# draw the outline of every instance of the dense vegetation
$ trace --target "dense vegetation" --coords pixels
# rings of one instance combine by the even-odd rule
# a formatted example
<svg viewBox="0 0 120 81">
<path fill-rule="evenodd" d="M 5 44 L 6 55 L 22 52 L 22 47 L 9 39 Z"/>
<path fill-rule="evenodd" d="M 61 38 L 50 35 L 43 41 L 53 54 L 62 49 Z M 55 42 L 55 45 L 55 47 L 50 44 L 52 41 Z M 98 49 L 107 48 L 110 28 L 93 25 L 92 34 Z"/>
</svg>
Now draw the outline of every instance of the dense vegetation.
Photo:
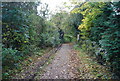
<svg viewBox="0 0 120 81">
<path fill-rule="evenodd" d="M 29 56 L 36 54 L 34 52 L 42 49 L 46 47 L 54 47 L 59 44 L 60 44 L 59 33 L 58 34 L 58 29 L 53 26 L 50 22 L 46 20 L 45 15 L 47 14 L 43 13 L 40 14 L 44 16 L 39 16 L 37 10 L 38 3 L 32 2 L 5 2 L 3 3 L 2 4 L 2 44 L 2 58 L 3 66 L 3 78 L 10 78 L 7 76 L 9 76 L 14 73 L 12 73 L 13 69 L 20 69 L 19 66 L 19 65 L 21 62 L 22 61 Z M 47 11 L 46 9 L 45 11 Z"/>
<path fill-rule="evenodd" d="M 88 2 L 76 4 L 76 6 L 70 13 L 63 11 L 59 13 L 52 15 L 50 19 L 47 19 L 48 11 L 47 6 L 44 7 L 46 7 L 44 11 L 41 10 L 39 14 L 36 7 L 39 5 L 43 5 L 36 2 L 3 2 L 2 5 L 2 50 L 3 74 L 3 78 L 12 78 L 10 77 L 13 73 L 14 69 L 19 69 L 20 67 L 19 65 L 21 61 L 24 61 L 28 56 L 35 55 L 35 51 L 41 50 L 44 48 L 51 47 L 55 47 L 60 44 L 62 43 L 71 42 L 75 42 L 79 45 L 77 46 L 83 49 L 83 50 L 88 52 L 91 56 L 95 56 L 100 64 L 105 65 L 111 68 L 111 70 L 115 72 L 118 75 L 120 75 L 120 44 L 120 2 L 113 2 L 115 3 L 110 2 L 106 3 L 100 2 L 92 3 Z"/>
<path fill-rule="evenodd" d="M 87 52 L 93 56 L 96 56 L 100 64 L 104 65 L 107 64 L 111 69 L 113 71 L 118 75 L 120 75 L 120 54 L 119 56 L 120 50 L 120 17 L 120 2 L 113 2 L 115 3 L 110 2 L 106 3 L 100 2 L 93 3 L 87 2 L 80 7 L 76 8 L 71 12 L 74 13 L 78 13 L 83 15 L 82 23 L 80 24 L 78 28 L 80 31 L 80 35 L 81 35 L 79 44 L 83 50 L 87 51 Z"/>
</svg>

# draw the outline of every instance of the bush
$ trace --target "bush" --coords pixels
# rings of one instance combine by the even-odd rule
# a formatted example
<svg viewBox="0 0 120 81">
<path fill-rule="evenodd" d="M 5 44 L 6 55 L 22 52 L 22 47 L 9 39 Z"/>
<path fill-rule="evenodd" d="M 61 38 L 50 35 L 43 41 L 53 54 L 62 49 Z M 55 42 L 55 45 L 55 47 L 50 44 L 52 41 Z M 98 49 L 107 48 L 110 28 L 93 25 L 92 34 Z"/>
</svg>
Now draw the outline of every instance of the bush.
<svg viewBox="0 0 120 81">
<path fill-rule="evenodd" d="M 119 55 L 120 51 L 120 34 L 120 19 L 119 8 L 120 2 L 116 2 L 118 3 L 86 3 L 86 5 L 82 6 L 81 9 L 83 17 L 82 21 L 83 21 L 81 25 L 80 23 L 79 29 L 81 30 L 80 35 L 81 35 L 81 39 L 80 43 L 82 43 L 81 45 L 84 50 L 90 52 L 88 51 L 92 51 L 95 52 L 91 55 L 96 55 L 96 57 L 99 61 L 100 59 L 102 63 L 105 62 L 109 67 L 110 65 L 111 70 L 115 72 L 119 77 L 120 75 L 120 53 Z M 91 44 L 93 43 L 91 42 L 95 42 L 96 44 L 95 46 Z M 90 10 L 89 7 L 93 8 L 90 12 L 89 10 Z M 86 8 L 85 10 L 83 9 Z M 116 10 L 113 9 L 115 8 Z M 88 7 L 86 6 L 90 6 Z M 98 6 L 100 7 L 97 7 Z"/>
<path fill-rule="evenodd" d="M 5 77 L 9 78 L 7 77 L 11 74 L 11 70 L 15 69 L 13 68 L 18 68 L 19 63 L 22 58 L 23 60 L 23 54 L 17 50 L 16 49 L 8 48 L 3 48 L 2 51 L 2 61 L 3 65 L 2 63 L 3 71 L 3 78 L 7 78 Z"/>
<path fill-rule="evenodd" d="M 44 33 L 40 36 L 42 36 L 44 46 L 50 46 L 54 47 L 60 44 L 59 34 L 55 31 L 52 32 L 54 33 Z"/>
<path fill-rule="evenodd" d="M 72 42 L 74 39 L 75 38 L 71 35 L 67 35 L 67 33 L 64 37 L 64 42 L 68 43 L 66 42 Z"/>
</svg>

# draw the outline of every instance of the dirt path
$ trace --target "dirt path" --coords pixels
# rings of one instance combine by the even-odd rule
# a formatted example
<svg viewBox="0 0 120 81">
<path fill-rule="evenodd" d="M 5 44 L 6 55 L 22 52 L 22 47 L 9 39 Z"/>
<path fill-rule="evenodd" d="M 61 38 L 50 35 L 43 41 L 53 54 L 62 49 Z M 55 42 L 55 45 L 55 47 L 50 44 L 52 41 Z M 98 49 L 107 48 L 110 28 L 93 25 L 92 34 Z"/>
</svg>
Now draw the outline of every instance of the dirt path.
<svg viewBox="0 0 120 81">
<path fill-rule="evenodd" d="M 47 53 L 43 55 L 40 59 L 38 57 L 37 61 L 32 64 L 26 69 L 22 72 L 16 75 L 14 79 L 38 79 L 36 80 L 43 79 L 76 79 L 107 79 L 105 78 L 111 79 L 111 78 L 115 79 L 116 78 L 112 77 L 113 74 L 105 67 L 99 64 L 95 61 L 91 60 L 93 59 L 89 57 L 88 54 L 85 53 L 81 51 L 76 51 L 78 50 L 73 49 L 72 44 L 62 44 L 62 47 L 60 44 L 59 48 L 56 48 Z"/>
<path fill-rule="evenodd" d="M 58 51 L 57 52 L 52 62 L 50 63 L 52 64 L 50 64 L 46 67 L 44 71 L 46 72 L 43 74 L 42 74 L 40 79 L 70 79 L 77 78 L 77 72 L 78 74 L 77 70 L 77 66 L 78 60 L 76 59 L 74 59 L 73 53 L 75 56 L 75 54 L 72 50 L 72 46 L 69 44 L 63 44 L 60 50 Z"/>
</svg>

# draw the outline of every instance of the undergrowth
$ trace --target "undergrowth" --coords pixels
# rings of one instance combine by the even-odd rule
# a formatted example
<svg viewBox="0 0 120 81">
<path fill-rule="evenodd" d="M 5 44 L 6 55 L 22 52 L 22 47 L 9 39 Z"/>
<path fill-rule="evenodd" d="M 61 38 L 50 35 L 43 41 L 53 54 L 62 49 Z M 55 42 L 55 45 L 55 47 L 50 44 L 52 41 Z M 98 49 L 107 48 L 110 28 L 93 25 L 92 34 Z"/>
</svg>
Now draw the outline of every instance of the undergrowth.
<svg viewBox="0 0 120 81">
<path fill-rule="evenodd" d="M 74 49 L 77 50 L 79 58 L 81 62 L 84 67 L 85 68 L 81 68 L 80 66 L 79 70 L 86 70 L 84 72 L 90 75 L 90 78 L 99 79 L 116 79 L 119 77 L 113 75 L 115 74 L 109 71 L 111 70 L 105 66 L 101 65 L 102 64 L 96 63 L 98 62 L 92 59 L 96 57 L 92 56 L 90 56 L 87 52 L 83 51 L 82 48 L 81 49 L 78 45 L 74 45 Z"/>
</svg>

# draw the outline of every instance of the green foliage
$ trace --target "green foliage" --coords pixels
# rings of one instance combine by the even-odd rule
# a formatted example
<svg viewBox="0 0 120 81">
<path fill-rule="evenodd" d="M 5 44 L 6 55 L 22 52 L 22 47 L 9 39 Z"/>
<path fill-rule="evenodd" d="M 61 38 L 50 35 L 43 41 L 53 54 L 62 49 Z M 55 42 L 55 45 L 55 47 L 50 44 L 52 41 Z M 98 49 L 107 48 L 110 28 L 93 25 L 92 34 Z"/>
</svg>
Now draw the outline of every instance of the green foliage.
<svg viewBox="0 0 120 81">
<path fill-rule="evenodd" d="M 79 33 L 78 27 L 81 22 L 80 22 L 82 18 L 82 15 L 78 13 L 78 14 L 71 13 L 69 14 L 66 12 L 61 12 L 59 13 L 55 13 L 57 14 L 53 15 L 50 21 L 53 23 L 54 27 L 58 28 L 59 29 L 60 28 L 64 33 L 64 42 L 73 42 L 77 40 L 74 38 L 76 38 L 78 33 Z"/>
<path fill-rule="evenodd" d="M 2 65 L 4 74 L 3 72 L 3 78 L 7 78 L 11 73 L 10 70 L 14 70 L 12 69 L 20 67 L 18 66 L 20 61 L 24 59 L 23 55 L 20 51 L 10 48 L 3 48 L 2 51 L 2 60 L 3 64 Z"/>
<path fill-rule="evenodd" d="M 3 40 L 2 41 L 4 45 L 4 47 L 11 48 L 15 48 L 19 50 L 24 50 L 26 46 L 29 41 L 29 31 L 28 33 L 30 25 L 29 24 L 30 21 L 28 20 L 28 16 L 32 13 L 34 12 L 32 11 L 36 12 L 34 8 L 36 7 L 35 3 L 25 3 L 21 2 L 17 3 L 12 2 L 14 3 L 2 3 L 3 8 L 2 9 L 2 15 L 3 13 L 2 19 L 2 23 L 3 21 L 2 26 L 3 26 L 2 29 Z"/>
<path fill-rule="evenodd" d="M 78 27 L 82 22 L 81 21 L 83 17 L 82 14 L 78 13 L 74 14 L 76 13 L 70 13 L 68 20 L 67 18 L 68 23 L 67 21 L 68 24 L 65 30 L 67 31 L 65 31 L 69 37 L 69 35 L 70 35 L 74 38 L 72 39 L 77 38 L 77 34 L 79 34 L 80 30 L 79 31 Z M 69 32 L 68 30 L 69 27 Z"/>
<path fill-rule="evenodd" d="M 119 75 L 120 75 L 120 73 L 118 72 L 120 69 L 120 54 L 119 56 L 120 50 L 119 51 L 120 45 L 120 36 L 119 38 L 120 30 L 120 25 L 119 23 L 120 19 L 119 8 L 120 2 L 116 2 L 114 3 L 110 2 L 106 3 L 98 2 L 94 3 L 86 2 L 86 3 L 77 8 L 72 11 L 74 13 L 81 13 L 83 15 L 82 24 L 80 24 L 78 28 L 79 28 L 81 37 L 80 37 L 81 39 L 80 44 L 82 48 L 86 51 L 87 50 L 89 52 L 93 52 L 90 54 L 94 55 L 93 54 L 99 59 L 102 60 L 102 63 L 100 64 L 103 64 L 103 60 L 105 62 L 110 66 L 113 71 Z"/>
<path fill-rule="evenodd" d="M 41 48 L 51 46 L 49 47 L 54 47 L 60 44 L 59 34 L 57 28 L 54 27 L 52 23 L 53 22 L 47 22 L 50 20 L 46 20 L 45 15 L 45 14 L 44 13 L 48 12 L 48 10 L 46 10 L 42 13 L 41 14 L 44 14 L 43 17 L 42 15 L 41 17 L 39 12 L 39 16 L 38 13 L 37 9 L 38 3 L 36 2 L 3 2 L 2 5 L 2 35 L 3 53 L 2 51 L 3 57 L 2 56 L 3 64 L 3 78 L 12 78 L 10 77 L 13 73 L 14 69 L 19 68 L 19 62 L 23 60 L 29 56 L 35 55 L 39 54 L 34 51 L 41 50 L 43 50 L 39 48 Z"/>
<path fill-rule="evenodd" d="M 67 35 L 63 36 L 65 37 L 65 42 L 72 42 L 74 38 L 72 35 Z"/>
<path fill-rule="evenodd" d="M 85 40 L 88 36 L 89 38 L 89 32 L 92 26 L 93 26 L 93 22 L 97 16 L 101 13 L 102 13 L 102 9 L 100 8 L 103 8 L 105 4 L 106 3 L 100 3 L 102 2 L 98 3 L 99 2 L 93 3 L 87 2 L 82 6 L 80 8 L 80 12 L 83 16 L 82 23 L 83 21 L 83 23 L 79 25 L 78 29 L 81 30 L 81 34 Z"/>
<path fill-rule="evenodd" d="M 120 4 L 120 2 L 116 3 L 111 3 L 113 4 L 108 3 L 106 7 L 103 10 L 103 14 L 100 15 L 94 23 L 98 23 L 93 25 L 95 26 L 91 29 L 91 31 L 95 31 L 93 35 L 91 32 L 92 40 L 93 40 L 97 42 L 102 50 L 103 50 L 103 54 L 100 52 L 99 52 L 107 62 L 110 62 L 110 66 L 112 69 L 113 70 L 118 74 L 120 74 L 119 72 L 116 72 L 120 70 L 120 54 L 119 56 L 120 50 L 119 51 L 120 46 L 119 44 L 120 40 L 119 42 L 120 39 L 118 34 L 120 33 L 119 22 L 120 20 L 119 15 L 116 14 L 119 12 L 114 11 L 114 9 L 115 7 L 117 11 L 118 7 L 118 4 Z M 111 6 L 112 4 L 113 6 L 113 7 Z M 94 38 L 96 39 L 93 39 Z"/>
<path fill-rule="evenodd" d="M 19 62 L 23 60 L 29 56 L 33 55 L 33 54 L 41 56 L 41 54 L 39 53 L 34 52 L 41 49 L 41 48 L 48 47 L 54 47 L 64 42 L 75 42 L 78 34 L 80 34 L 80 41 L 78 42 L 83 50 L 86 51 L 92 55 L 96 56 L 98 59 L 102 60 L 108 64 L 114 72 L 115 72 L 120 75 L 120 71 L 119 73 L 120 67 L 120 43 L 120 26 L 120 2 L 113 3 L 109 2 L 108 3 L 98 2 L 95 3 L 87 2 L 83 4 L 82 3 L 76 8 L 72 10 L 70 14 L 67 14 L 69 13 L 63 11 L 54 15 L 52 15 L 50 19 L 47 20 L 48 8 L 47 10 L 48 6 L 46 3 L 45 9 L 40 9 L 42 10 L 38 13 L 37 9 L 38 3 L 36 2 L 7 2 L 3 2 L 2 5 L 2 35 L 3 53 L 2 51 L 3 58 L 2 56 L 3 64 L 3 78 L 11 78 L 8 76 L 12 75 L 12 70 L 13 72 L 14 68 L 19 68 Z M 64 34 L 64 38 L 62 40 L 60 37 L 60 30 L 65 33 Z M 33 60 L 29 60 L 30 62 Z"/>
<path fill-rule="evenodd" d="M 43 42 L 44 46 L 48 46 L 46 47 L 51 46 L 53 46 L 54 47 L 59 44 L 60 44 L 60 41 L 58 32 L 53 31 L 52 34 L 48 33 L 44 33 L 41 35 L 44 42 L 44 44 Z M 53 34 L 53 32 L 54 32 L 54 33 Z"/>
</svg>

